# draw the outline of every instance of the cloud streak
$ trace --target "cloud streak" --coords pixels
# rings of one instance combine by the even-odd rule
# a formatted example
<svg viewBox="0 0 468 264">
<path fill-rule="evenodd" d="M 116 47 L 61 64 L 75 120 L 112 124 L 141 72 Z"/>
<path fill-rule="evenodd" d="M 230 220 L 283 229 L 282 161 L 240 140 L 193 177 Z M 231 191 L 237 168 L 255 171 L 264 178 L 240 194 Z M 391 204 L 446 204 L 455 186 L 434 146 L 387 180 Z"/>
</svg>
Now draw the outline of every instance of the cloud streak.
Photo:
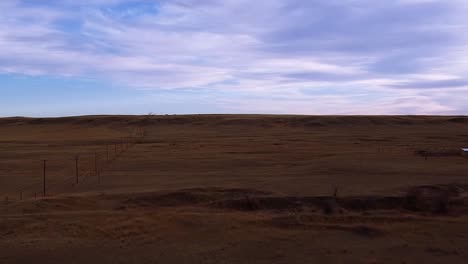
<svg viewBox="0 0 468 264">
<path fill-rule="evenodd" d="M 400 113 L 404 114 L 437 113 L 468 113 L 468 109 L 459 98 L 449 98 L 453 90 L 468 91 L 468 40 L 464 33 L 468 29 L 467 6 L 464 1 L 408 0 L 381 1 L 355 0 L 308 1 L 302 0 L 255 1 L 235 0 L 162 0 L 36 1 L 7 0 L 0 2 L 0 73 L 21 74 L 35 76 L 64 76 L 76 78 L 93 78 L 151 92 L 156 90 L 208 89 L 214 91 L 229 91 L 234 99 L 213 96 L 216 105 L 237 112 L 320 113 Z"/>
</svg>

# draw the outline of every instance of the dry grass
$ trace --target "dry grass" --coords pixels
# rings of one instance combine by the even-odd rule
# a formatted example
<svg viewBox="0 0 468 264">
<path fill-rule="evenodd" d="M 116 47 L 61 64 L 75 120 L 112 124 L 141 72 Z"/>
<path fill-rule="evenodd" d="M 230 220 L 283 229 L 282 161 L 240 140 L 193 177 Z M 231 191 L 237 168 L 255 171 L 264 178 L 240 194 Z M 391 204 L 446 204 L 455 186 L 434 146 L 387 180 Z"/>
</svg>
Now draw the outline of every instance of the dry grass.
<svg viewBox="0 0 468 264">
<path fill-rule="evenodd" d="M 468 255 L 466 194 L 468 163 L 465 158 L 451 153 L 458 148 L 468 146 L 468 118 L 462 117 L 254 116 L 154 116 L 150 118 L 127 116 L 100 116 L 48 119 L 0 118 L 0 195 L 18 199 L 17 188 L 41 181 L 41 159 L 49 159 L 48 178 L 51 182 L 59 182 L 74 175 L 74 155 L 81 155 L 82 170 L 93 168 L 93 153 L 104 153 L 106 145 L 113 144 L 142 126 L 146 128 L 146 137 L 105 169 L 100 185 L 94 177 L 79 185 L 59 185 L 50 191 L 61 195 L 44 199 L 19 201 L 0 206 L 0 263 L 9 263 L 118 263 L 381 263 L 464 263 Z M 421 149 L 444 155 L 430 155 L 427 159 L 413 154 Z"/>
</svg>

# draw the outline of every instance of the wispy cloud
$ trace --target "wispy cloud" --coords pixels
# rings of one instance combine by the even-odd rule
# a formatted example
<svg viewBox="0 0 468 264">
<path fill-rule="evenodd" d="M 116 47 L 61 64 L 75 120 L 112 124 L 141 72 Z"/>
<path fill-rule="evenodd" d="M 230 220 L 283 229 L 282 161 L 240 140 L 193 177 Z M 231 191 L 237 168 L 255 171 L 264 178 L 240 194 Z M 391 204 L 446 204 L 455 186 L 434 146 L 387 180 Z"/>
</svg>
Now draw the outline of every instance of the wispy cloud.
<svg viewBox="0 0 468 264">
<path fill-rule="evenodd" d="M 255 1 L 237 0 L 163 0 L 159 1 L 141 0 L 59 1 L 5 0 L 0 3 L 0 72 L 38 76 L 61 76 L 98 79 L 152 92 L 162 89 L 207 89 L 214 91 L 212 96 L 215 106 L 235 112 L 321 113 L 399 113 L 403 114 L 438 113 L 468 113 L 467 101 L 457 96 L 461 91 L 468 91 L 468 37 L 464 33 L 468 29 L 467 6 L 463 0 L 442 1 L 432 0 L 399 0 L 387 1 L 353 0 L 309 1 L 301 0 Z M 216 91 L 229 91 L 231 99 L 216 95 Z M 455 90 L 459 92 L 454 97 L 449 96 Z"/>
</svg>

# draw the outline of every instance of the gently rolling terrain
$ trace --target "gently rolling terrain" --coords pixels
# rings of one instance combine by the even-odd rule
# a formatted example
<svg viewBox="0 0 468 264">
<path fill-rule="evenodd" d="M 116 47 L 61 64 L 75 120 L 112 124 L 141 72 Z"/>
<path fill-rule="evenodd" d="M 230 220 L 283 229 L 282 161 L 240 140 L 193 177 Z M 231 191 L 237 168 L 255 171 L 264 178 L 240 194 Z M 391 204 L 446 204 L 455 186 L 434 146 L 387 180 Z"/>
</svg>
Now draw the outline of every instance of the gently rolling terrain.
<svg viewBox="0 0 468 264">
<path fill-rule="evenodd" d="M 92 116 L 53 118 L 0 118 L 0 263 L 336 263 L 465 263 L 468 253 L 468 159 L 462 155 L 461 148 L 468 147 L 468 117 L 402 116 L 310 116 L 220 115 L 152 116 Z M 44 187 L 44 159 L 46 162 Z"/>
</svg>

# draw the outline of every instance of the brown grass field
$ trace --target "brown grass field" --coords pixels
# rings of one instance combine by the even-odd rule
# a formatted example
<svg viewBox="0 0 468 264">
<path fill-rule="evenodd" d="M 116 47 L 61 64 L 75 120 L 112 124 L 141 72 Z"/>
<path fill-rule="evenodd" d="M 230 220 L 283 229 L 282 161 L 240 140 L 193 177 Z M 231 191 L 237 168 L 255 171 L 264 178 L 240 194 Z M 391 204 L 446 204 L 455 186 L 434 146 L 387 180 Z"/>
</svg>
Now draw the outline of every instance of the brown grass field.
<svg viewBox="0 0 468 264">
<path fill-rule="evenodd" d="M 30 118 L 0 118 L 0 263 L 252 263 L 468 263 L 468 158 L 462 156 L 459 148 L 468 147 L 468 117 L 398 116 L 273 116 L 251 115 L 190 115 L 184 116 L 94 116 L 34 119 Z M 43 160 L 47 160 L 46 175 L 46 197 L 43 197 Z M 79 154 L 78 185 L 76 181 L 75 158 Z"/>
</svg>

